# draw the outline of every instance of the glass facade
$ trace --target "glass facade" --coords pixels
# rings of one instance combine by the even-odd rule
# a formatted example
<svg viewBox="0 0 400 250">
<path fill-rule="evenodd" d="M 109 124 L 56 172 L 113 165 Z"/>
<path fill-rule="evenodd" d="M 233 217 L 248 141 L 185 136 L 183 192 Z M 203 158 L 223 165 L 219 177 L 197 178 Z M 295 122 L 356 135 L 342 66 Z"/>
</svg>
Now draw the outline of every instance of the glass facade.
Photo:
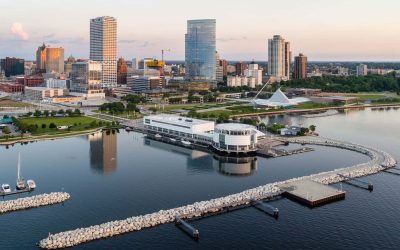
<svg viewBox="0 0 400 250">
<path fill-rule="evenodd" d="M 203 20 L 187 20 L 187 33 L 185 36 L 185 55 L 186 75 L 186 79 L 192 81 L 203 81 L 216 82 L 216 19 L 205 19 Z"/>
</svg>

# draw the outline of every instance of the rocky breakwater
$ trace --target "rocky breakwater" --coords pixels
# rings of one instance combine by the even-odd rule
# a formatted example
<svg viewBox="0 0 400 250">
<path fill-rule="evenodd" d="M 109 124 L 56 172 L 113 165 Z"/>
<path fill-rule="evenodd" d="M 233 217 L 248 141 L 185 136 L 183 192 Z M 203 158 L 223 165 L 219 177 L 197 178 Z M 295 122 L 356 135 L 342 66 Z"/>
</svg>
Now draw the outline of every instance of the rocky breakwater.
<svg viewBox="0 0 400 250">
<path fill-rule="evenodd" d="M 379 150 L 370 148 L 360 145 L 326 139 L 304 138 L 302 139 L 291 139 L 292 142 L 304 144 L 310 144 L 335 147 L 358 152 L 367 155 L 372 159 L 366 163 L 344 168 L 337 169 L 330 171 L 268 184 L 224 197 L 203 201 L 180 207 L 167 210 L 161 210 L 157 212 L 145 215 L 131 217 L 124 220 L 119 220 L 88 227 L 73 230 L 50 235 L 46 238 L 40 241 L 38 245 L 42 248 L 47 249 L 55 249 L 75 246 L 84 243 L 121 234 L 140 230 L 175 221 L 176 216 L 185 219 L 201 216 L 210 213 L 214 213 L 230 207 L 235 207 L 250 204 L 252 200 L 260 200 L 274 197 L 282 194 L 284 191 L 279 188 L 278 185 L 300 180 L 309 179 L 325 184 L 335 183 L 343 180 L 339 173 L 351 177 L 359 177 L 373 174 L 395 165 L 396 161 L 388 154 Z"/>
<path fill-rule="evenodd" d="M 40 195 L 12 200 L 4 201 L 0 202 L 0 214 L 26 209 L 55 204 L 64 202 L 70 198 L 70 194 L 63 192 L 52 192 L 54 193 L 46 194 L 42 194 Z"/>
</svg>

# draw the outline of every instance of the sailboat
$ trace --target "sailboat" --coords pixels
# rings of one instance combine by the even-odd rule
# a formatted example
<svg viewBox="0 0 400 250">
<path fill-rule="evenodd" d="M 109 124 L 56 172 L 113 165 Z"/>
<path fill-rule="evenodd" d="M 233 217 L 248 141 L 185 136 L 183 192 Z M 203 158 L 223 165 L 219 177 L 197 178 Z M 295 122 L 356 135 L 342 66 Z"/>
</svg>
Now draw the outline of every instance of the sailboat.
<svg viewBox="0 0 400 250">
<path fill-rule="evenodd" d="M 16 186 L 17 190 L 22 190 L 26 188 L 26 185 L 23 179 L 21 179 L 20 174 L 20 154 L 19 152 L 18 158 L 17 171 L 17 175 Z"/>
</svg>

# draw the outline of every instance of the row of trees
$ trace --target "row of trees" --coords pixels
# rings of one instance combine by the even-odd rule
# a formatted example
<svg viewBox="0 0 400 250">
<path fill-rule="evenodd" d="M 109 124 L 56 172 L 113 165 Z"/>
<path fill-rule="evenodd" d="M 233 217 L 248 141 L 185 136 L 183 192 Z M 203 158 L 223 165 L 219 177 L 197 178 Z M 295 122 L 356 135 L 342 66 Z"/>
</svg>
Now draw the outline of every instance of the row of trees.
<svg viewBox="0 0 400 250">
<path fill-rule="evenodd" d="M 120 114 L 126 111 L 133 111 L 138 112 L 140 111 L 137 107 L 135 103 L 129 101 L 126 107 L 125 106 L 122 102 L 114 102 L 112 103 L 105 103 L 100 106 L 100 110 L 104 112 L 108 112 L 112 114 Z"/>
<path fill-rule="evenodd" d="M 348 76 L 338 77 L 333 76 L 315 77 L 304 79 L 298 80 L 292 79 L 294 80 L 287 81 L 283 84 L 285 87 L 289 87 L 312 88 L 321 89 L 327 92 L 343 92 L 347 93 L 368 92 L 377 92 L 388 91 L 400 93 L 400 79 L 396 78 L 394 74 L 383 75 L 352 76 Z"/>
<path fill-rule="evenodd" d="M 45 111 L 36 110 L 33 112 L 29 112 L 25 115 L 28 117 L 34 116 L 35 117 L 53 117 L 57 115 L 57 114 L 62 115 L 66 115 L 72 117 L 76 117 L 84 115 L 81 113 L 80 109 L 74 109 L 76 110 L 69 109 L 65 110 L 61 109 L 57 111 L 53 110 L 54 111 L 44 110 Z"/>
</svg>

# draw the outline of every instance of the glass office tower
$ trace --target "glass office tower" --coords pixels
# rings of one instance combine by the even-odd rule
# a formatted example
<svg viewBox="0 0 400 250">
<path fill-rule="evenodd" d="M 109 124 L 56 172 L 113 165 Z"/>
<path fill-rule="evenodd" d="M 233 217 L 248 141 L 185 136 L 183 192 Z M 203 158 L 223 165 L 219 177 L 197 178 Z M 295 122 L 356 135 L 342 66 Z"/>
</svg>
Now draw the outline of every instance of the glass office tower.
<svg viewBox="0 0 400 250">
<path fill-rule="evenodd" d="M 187 33 L 185 36 L 185 55 L 186 75 L 186 79 L 190 81 L 205 81 L 214 83 L 216 80 L 216 19 L 205 19 L 201 20 L 187 20 Z"/>
</svg>

